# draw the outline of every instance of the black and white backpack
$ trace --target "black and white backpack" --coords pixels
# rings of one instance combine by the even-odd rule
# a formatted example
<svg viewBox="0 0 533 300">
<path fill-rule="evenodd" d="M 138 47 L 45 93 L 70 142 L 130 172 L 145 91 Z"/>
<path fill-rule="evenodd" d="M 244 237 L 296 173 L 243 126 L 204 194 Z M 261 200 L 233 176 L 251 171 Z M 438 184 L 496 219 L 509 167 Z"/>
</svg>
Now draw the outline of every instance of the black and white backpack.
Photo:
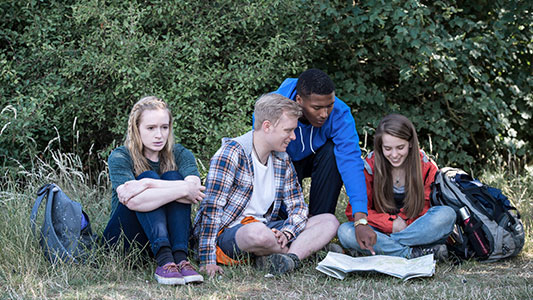
<svg viewBox="0 0 533 300">
<path fill-rule="evenodd" d="M 459 257 L 464 259 L 475 258 L 481 260 L 493 261 L 517 255 L 523 247 L 525 235 L 519 212 L 510 203 L 500 190 L 486 185 L 474 179 L 464 171 L 454 168 L 443 168 L 437 173 L 432 188 L 431 197 L 432 205 L 446 205 L 452 207 L 457 212 L 457 220 L 452 233 L 447 241 L 448 248 Z"/>
</svg>

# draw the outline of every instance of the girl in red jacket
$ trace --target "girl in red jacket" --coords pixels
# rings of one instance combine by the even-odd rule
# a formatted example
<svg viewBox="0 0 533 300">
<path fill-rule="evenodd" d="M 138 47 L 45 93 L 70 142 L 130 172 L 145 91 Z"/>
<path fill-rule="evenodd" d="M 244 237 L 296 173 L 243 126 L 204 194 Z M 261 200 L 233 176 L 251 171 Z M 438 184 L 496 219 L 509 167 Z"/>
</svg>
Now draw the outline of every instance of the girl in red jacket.
<svg viewBox="0 0 533 300">
<path fill-rule="evenodd" d="M 355 237 L 355 226 L 370 226 L 377 232 L 377 240 L 372 250 L 377 254 L 391 255 L 412 258 L 433 253 L 438 260 L 444 260 L 447 256 L 446 247 L 443 243 L 451 232 L 455 222 L 456 214 L 452 208 L 445 206 L 430 206 L 430 192 L 433 181 L 438 168 L 419 148 L 417 134 L 412 122 L 402 115 L 396 114 L 390 114 L 381 120 L 374 138 L 374 152 L 370 153 L 365 161 L 365 174 L 368 202 L 368 219 L 353 222 L 351 205 L 347 206 L 346 213 L 350 221 L 341 225 L 338 230 L 338 236 L 341 243 L 345 248 L 352 249 L 364 254 L 370 254 L 370 250 L 362 250 Z"/>
</svg>

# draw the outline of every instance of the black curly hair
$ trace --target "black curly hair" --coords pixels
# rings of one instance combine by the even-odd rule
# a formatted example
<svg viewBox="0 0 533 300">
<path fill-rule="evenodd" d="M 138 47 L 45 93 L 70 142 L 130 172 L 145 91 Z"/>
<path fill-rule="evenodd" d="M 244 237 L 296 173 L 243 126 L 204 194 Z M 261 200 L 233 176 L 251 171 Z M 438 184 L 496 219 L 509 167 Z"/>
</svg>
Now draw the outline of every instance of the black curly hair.
<svg viewBox="0 0 533 300">
<path fill-rule="evenodd" d="M 312 94 L 325 95 L 330 94 L 335 91 L 335 87 L 333 82 L 329 76 L 321 70 L 317 69 L 309 69 L 300 74 L 296 87 L 297 93 L 301 97 L 307 97 Z"/>
</svg>

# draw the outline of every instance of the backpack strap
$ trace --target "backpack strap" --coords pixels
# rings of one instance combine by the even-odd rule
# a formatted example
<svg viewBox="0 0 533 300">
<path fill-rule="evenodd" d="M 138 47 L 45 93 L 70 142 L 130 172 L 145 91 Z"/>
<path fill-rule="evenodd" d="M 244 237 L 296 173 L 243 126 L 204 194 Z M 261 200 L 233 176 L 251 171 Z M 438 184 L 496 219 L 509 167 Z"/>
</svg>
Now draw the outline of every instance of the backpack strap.
<svg viewBox="0 0 533 300">
<path fill-rule="evenodd" d="M 519 219 L 521 219 L 521 216 L 517 208 L 513 206 L 511 206 L 508 210 L 508 211 L 510 210 L 514 210 L 517 216 L 515 216 Z M 513 222 L 513 224 L 515 224 L 514 220 L 512 220 Z M 513 219 L 515 218 L 510 218 Z"/>
<path fill-rule="evenodd" d="M 422 159 L 423 163 L 426 163 L 430 161 L 429 157 L 426 155 L 425 150 L 424 152 L 421 148 L 420 151 L 422 155 Z"/>
<path fill-rule="evenodd" d="M 430 192 L 431 204 L 433 206 L 441 206 L 446 205 L 443 200 L 442 189 L 446 186 L 445 179 L 447 175 L 446 174 L 446 170 L 442 169 L 438 169 L 433 180 L 434 180 L 431 184 L 431 194 Z M 429 177 L 429 170 L 426 176 L 427 177 Z"/>
<path fill-rule="evenodd" d="M 431 170 L 429 167 L 425 175 L 424 176 L 423 182 L 424 184 L 425 185 L 429 177 L 429 175 Z"/>
<path fill-rule="evenodd" d="M 463 188 L 463 192 L 471 199 L 473 205 L 475 203 L 476 208 L 484 212 L 484 213 L 491 221 L 499 220 L 504 213 L 503 208 L 499 205 L 497 200 L 492 197 L 489 193 L 487 193 L 483 187 L 479 188 L 476 187 L 472 188 Z M 476 195 L 482 196 L 486 201 L 490 203 L 494 211 L 494 215 L 490 215 L 483 206 L 479 202 Z"/>
<path fill-rule="evenodd" d="M 371 168 L 369 163 L 365 160 L 363 160 L 364 164 L 364 168 L 367 172 L 369 175 L 373 175 L 372 168 Z"/>
<path fill-rule="evenodd" d="M 52 184 L 45 184 L 38 190 L 37 194 L 38 196 L 35 202 L 30 215 L 30 222 L 32 231 L 34 235 L 36 234 L 35 229 L 36 221 L 35 221 L 37 216 L 38 210 L 41 204 L 43 199 L 47 197 L 49 192 L 54 185 Z"/>
<path fill-rule="evenodd" d="M 370 165 L 367 161 L 368 158 L 369 159 L 371 159 L 373 155 L 373 151 L 367 155 L 367 158 L 367 159 L 366 159 L 362 159 L 364 164 L 364 170 L 366 170 L 369 175 L 373 175 L 373 173 L 372 169 Z"/>
</svg>

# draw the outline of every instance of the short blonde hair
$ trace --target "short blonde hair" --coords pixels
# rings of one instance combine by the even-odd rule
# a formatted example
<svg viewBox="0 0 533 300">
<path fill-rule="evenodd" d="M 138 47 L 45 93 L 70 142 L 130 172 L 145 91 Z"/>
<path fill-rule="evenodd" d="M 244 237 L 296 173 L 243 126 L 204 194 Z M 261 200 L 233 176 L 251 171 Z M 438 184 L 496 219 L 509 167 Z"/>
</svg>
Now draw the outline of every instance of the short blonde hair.
<svg viewBox="0 0 533 300">
<path fill-rule="evenodd" d="M 256 102 L 254 109 L 254 116 L 255 120 L 254 125 L 254 129 L 258 129 L 262 127 L 263 122 L 269 120 L 272 124 L 276 125 L 283 113 L 287 113 L 287 114 L 298 118 L 302 116 L 302 109 L 299 104 L 295 101 L 291 100 L 284 96 L 274 93 L 269 93 L 261 96 Z"/>
</svg>

